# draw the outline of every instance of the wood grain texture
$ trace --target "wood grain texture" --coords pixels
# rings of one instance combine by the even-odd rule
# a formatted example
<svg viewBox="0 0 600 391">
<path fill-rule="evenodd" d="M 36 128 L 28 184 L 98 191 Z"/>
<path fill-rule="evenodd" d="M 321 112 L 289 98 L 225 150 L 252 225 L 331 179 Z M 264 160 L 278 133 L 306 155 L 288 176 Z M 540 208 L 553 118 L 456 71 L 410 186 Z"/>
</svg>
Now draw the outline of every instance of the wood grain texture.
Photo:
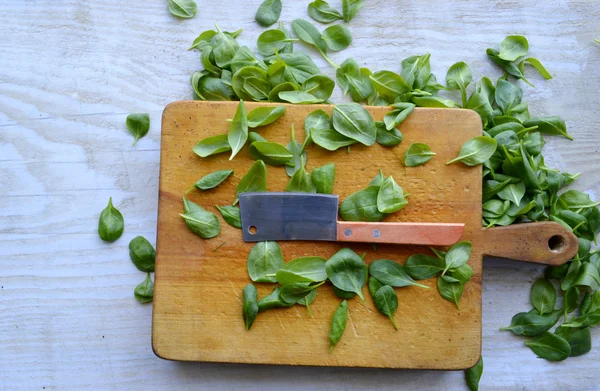
<svg viewBox="0 0 600 391">
<path fill-rule="evenodd" d="M 227 29 L 245 28 L 238 40 L 252 49 L 262 29 L 252 19 L 260 1 L 199 2 L 199 16 L 183 21 L 170 17 L 164 0 L 139 2 L 54 0 L 3 0 L 0 13 L 0 390 L 124 390 L 273 389 L 300 390 L 329 388 L 351 390 L 379 389 L 448 390 L 464 389 L 463 372 L 234 365 L 167 362 L 153 356 L 150 343 L 151 307 L 135 303 L 132 288 L 144 278 L 127 259 L 127 241 L 139 234 L 153 241 L 156 232 L 161 112 L 169 102 L 192 97 L 188 76 L 201 67 L 197 53 L 184 51 L 199 32 L 213 27 L 214 20 Z M 410 0 L 394 2 L 373 0 L 348 24 L 354 39 L 350 48 L 330 55 L 338 63 L 350 56 L 371 69 L 398 70 L 400 59 L 425 52 L 432 53 L 432 69 L 441 81 L 450 64 L 464 60 L 472 67 L 475 80 L 484 74 L 496 79 L 502 73 L 485 57 L 485 48 L 496 46 L 507 34 L 523 34 L 529 38 L 531 54 L 541 60 L 555 78 L 546 82 L 534 74 L 529 78 L 537 88 L 522 86 L 533 115 L 559 115 L 565 118 L 574 142 L 548 136 L 544 152 L 546 165 L 582 175 L 571 187 L 591 193 L 592 199 L 600 199 L 600 166 L 597 93 L 600 88 L 600 51 L 591 38 L 599 36 L 600 8 L 596 2 L 559 0 L 540 4 L 527 1 L 429 1 L 425 7 L 422 1 Z M 523 339 L 497 329 L 508 324 L 515 312 L 530 310 L 529 293 L 531 282 L 542 274 L 543 266 L 489 258 L 484 261 L 482 284 L 484 373 L 480 390 L 596 390 L 600 335 L 593 329 L 594 347 L 589 354 L 553 364 L 536 358 L 523 344 Z M 101 242 L 95 231 L 99 214 L 111 195 L 126 218 L 125 236 L 111 246 Z M 124 125 L 127 113 L 151 112 L 151 132 L 134 147 Z M 281 19 L 287 25 L 297 17 L 308 18 L 305 1 L 285 1 Z M 324 72 L 332 77 L 334 71 L 312 51 L 299 43 L 295 49 L 309 52 Z M 331 101 L 345 100 L 337 87 Z M 338 9 L 341 2 L 333 0 L 329 3 Z"/>
<path fill-rule="evenodd" d="M 348 222 L 340 221 L 337 225 L 337 240 L 343 242 L 385 243 L 392 244 L 408 244 L 419 245 L 448 246 L 458 242 L 464 231 L 464 224 L 460 223 L 380 223 L 358 222 Z"/>
<path fill-rule="evenodd" d="M 170 104 L 163 113 L 155 296 L 153 318 L 153 349 L 161 357 L 174 360 L 305 365 L 448 369 L 461 369 L 472 366 L 479 358 L 481 346 L 481 250 L 481 166 L 445 165 L 467 140 L 481 134 L 481 121 L 474 111 L 451 109 L 417 109 L 399 126 L 405 141 L 394 148 L 353 145 L 350 154 L 345 148 L 331 153 L 315 145 L 307 147 L 307 171 L 332 162 L 336 165 L 334 191 L 342 200 L 367 185 L 380 169 L 387 175 L 392 175 L 407 193 L 411 193 L 409 204 L 399 213 L 388 215 L 387 222 L 465 223 L 463 239 L 475 241 L 470 263 L 474 272 L 461 301 L 461 310 L 439 296 L 434 280 L 423 281 L 432 289 L 413 287 L 399 289 L 398 332 L 391 327 L 387 318 L 378 314 L 371 299 L 349 301 L 350 320 L 343 338 L 331 354 L 327 354 L 329 343 L 327 337 L 332 315 L 340 301 L 329 286 L 318 290 L 318 299 L 311 305 L 312 319 L 303 308 L 294 307 L 261 313 L 250 331 L 246 333 L 241 317 L 241 290 L 250 281 L 245 262 L 254 243 L 243 243 L 241 231 L 222 222 L 220 236 L 205 241 L 189 231 L 179 215 L 183 211 L 181 195 L 200 177 L 216 170 L 234 169 L 232 179 L 209 191 L 189 193 L 187 198 L 216 213 L 215 206 L 233 203 L 236 185 L 253 163 L 246 146 L 232 162 L 227 153 L 201 159 L 191 151 L 194 144 L 204 138 L 227 133 L 230 125 L 227 121 L 236 112 L 237 102 L 205 102 L 183 101 Z M 288 241 L 280 243 L 286 261 L 299 257 L 313 255 L 328 258 L 343 247 L 349 246 L 359 254 L 365 252 L 367 264 L 376 259 L 392 259 L 404 262 L 411 253 L 430 251 L 424 246 L 378 245 L 376 251 L 367 243 L 348 243 Z M 290 139 L 291 126 L 295 125 L 296 139 L 300 142 L 305 139 L 304 120 L 309 113 L 320 108 L 331 114 L 332 105 L 286 105 L 286 113 L 274 123 L 260 129 L 260 134 L 268 140 L 285 145 Z M 435 158 L 420 167 L 403 167 L 399 158 L 413 141 L 427 143 L 437 154 Z M 267 171 L 267 191 L 284 191 L 289 179 L 283 168 L 268 166 Z M 381 120 L 388 109 L 384 107 L 368 107 L 374 119 Z M 273 284 L 257 284 L 260 298 L 271 292 Z M 294 341 L 289 349 L 271 349 L 285 341 Z M 247 102 L 248 111 L 266 104 Z M 425 307 L 428 316 L 420 316 Z"/>
</svg>

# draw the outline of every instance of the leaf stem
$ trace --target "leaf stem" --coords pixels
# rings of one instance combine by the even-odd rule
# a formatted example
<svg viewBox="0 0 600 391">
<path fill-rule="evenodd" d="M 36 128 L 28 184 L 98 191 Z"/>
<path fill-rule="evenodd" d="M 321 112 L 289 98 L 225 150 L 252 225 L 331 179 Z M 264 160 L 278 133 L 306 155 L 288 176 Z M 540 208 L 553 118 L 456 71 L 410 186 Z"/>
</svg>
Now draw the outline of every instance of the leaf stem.
<svg viewBox="0 0 600 391">
<path fill-rule="evenodd" d="M 319 51 L 323 57 L 330 65 L 336 69 L 336 70 L 340 68 L 340 66 L 331 60 L 323 51 L 319 50 Z"/>
<path fill-rule="evenodd" d="M 195 185 L 192 185 L 191 187 L 187 189 L 184 193 L 184 196 L 187 196 L 188 193 L 195 188 Z"/>
<path fill-rule="evenodd" d="M 462 108 L 466 108 L 467 104 L 467 97 L 466 88 L 461 88 L 461 92 Z"/>
</svg>

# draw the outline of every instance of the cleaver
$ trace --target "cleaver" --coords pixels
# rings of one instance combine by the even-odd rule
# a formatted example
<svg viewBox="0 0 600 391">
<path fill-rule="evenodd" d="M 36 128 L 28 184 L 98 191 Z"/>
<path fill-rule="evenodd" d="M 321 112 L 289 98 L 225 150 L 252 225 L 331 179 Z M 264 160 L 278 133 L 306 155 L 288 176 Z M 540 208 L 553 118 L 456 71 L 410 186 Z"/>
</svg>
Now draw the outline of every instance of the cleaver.
<svg viewBox="0 0 600 391">
<path fill-rule="evenodd" d="M 446 246 L 456 243 L 460 238 L 464 230 L 464 223 L 383 222 L 354 222 L 338 221 L 338 195 L 285 192 L 249 192 L 239 194 L 239 200 L 243 237 L 244 242 L 298 240 L 356 242 Z"/>
</svg>

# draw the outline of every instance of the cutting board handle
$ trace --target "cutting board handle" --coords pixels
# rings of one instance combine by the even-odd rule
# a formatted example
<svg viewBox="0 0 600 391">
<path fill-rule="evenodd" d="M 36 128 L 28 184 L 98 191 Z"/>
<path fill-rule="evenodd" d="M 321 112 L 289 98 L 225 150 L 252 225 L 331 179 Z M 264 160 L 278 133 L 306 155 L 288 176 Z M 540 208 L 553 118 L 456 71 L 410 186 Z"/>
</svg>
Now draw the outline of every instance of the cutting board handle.
<svg viewBox="0 0 600 391">
<path fill-rule="evenodd" d="M 550 265 L 561 265 L 574 257 L 578 250 L 578 240 L 576 236 L 560 224 L 555 222 L 534 222 L 487 229 L 483 230 L 484 242 L 484 255 Z"/>
</svg>

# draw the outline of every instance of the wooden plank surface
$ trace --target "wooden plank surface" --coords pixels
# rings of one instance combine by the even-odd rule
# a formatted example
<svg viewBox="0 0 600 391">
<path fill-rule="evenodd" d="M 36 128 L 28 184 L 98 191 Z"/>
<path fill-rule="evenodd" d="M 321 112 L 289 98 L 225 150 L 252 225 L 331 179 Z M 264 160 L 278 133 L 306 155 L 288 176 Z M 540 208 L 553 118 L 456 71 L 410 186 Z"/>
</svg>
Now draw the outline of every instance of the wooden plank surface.
<svg viewBox="0 0 600 391">
<path fill-rule="evenodd" d="M 281 389 L 295 390 L 327 388 L 351 390 L 378 389 L 449 390 L 464 389 L 463 372 L 233 365 L 168 362 L 155 357 L 150 347 L 151 307 L 135 303 L 132 288 L 144 278 L 127 259 L 127 243 L 138 234 L 153 241 L 156 232 L 161 113 L 167 103 L 192 97 L 188 76 L 200 67 L 197 53 L 185 51 L 193 39 L 216 21 L 225 29 L 245 28 L 239 40 L 252 49 L 262 28 L 252 20 L 259 1 L 199 2 L 199 16 L 182 22 L 170 16 L 163 0 L 141 2 L 54 0 L 4 0 L 0 8 L 0 343 L 0 390 L 40 389 L 53 390 L 144 389 Z M 529 1 L 431 1 L 426 8 L 421 0 L 392 1 L 372 0 L 349 24 L 354 40 L 350 48 L 330 56 L 339 63 L 350 56 L 371 69 L 398 69 L 401 58 L 425 52 L 432 53 L 432 69 L 441 81 L 449 65 L 462 60 L 472 67 L 475 80 L 484 74 L 496 78 L 502 73 L 484 56 L 486 47 L 495 47 L 507 34 L 523 34 L 530 40 L 531 54 L 541 60 L 555 78 L 547 82 L 533 75 L 534 89 L 521 84 L 533 115 L 562 115 L 575 141 L 548 137 L 544 152 L 547 165 L 583 175 L 571 187 L 589 192 L 595 200 L 600 198 L 600 166 L 597 93 L 600 88 L 600 51 L 591 38 L 599 36 L 600 8 L 596 2 L 559 0 L 540 4 Z M 553 364 L 536 358 L 515 335 L 498 331 L 516 312 L 530 310 L 529 293 L 531 282 L 541 274 L 542 266 L 486 258 L 482 277 L 484 373 L 481 390 L 597 390 L 598 330 L 592 330 L 594 347 L 589 354 Z M 102 243 L 95 233 L 98 215 L 111 195 L 126 218 L 125 236 L 110 246 Z M 125 116 L 132 112 L 150 112 L 152 122 L 150 134 L 133 148 L 125 129 Z M 287 25 L 296 17 L 307 18 L 305 1 L 287 1 L 281 18 Z M 334 71 L 311 50 L 299 44 L 296 49 L 310 52 L 325 74 L 334 75 Z M 331 101 L 344 101 L 337 87 Z"/>
<path fill-rule="evenodd" d="M 260 313 L 250 332 L 246 332 L 241 317 L 241 290 L 249 281 L 246 265 L 247 256 L 254 243 L 243 242 L 240 230 L 229 226 L 221 219 L 221 234 L 206 241 L 189 231 L 179 215 L 183 211 L 182 194 L 200 178 L 215 170 L 233 169 L 233 176 L 214 190 L 189 192 L 189 199 L 218 214 L 214 205 L 231 205 L 240 179 L 254 162 L 246 147 L 230 162 L 228 152 L 202 159 L 191 151 L 194 144 L 204 138 L 227 133 L 238 102 L 199 102 L 186 101 L 171 103 L 163 113 L 155 296 L 153 319 L 153 350 L 163 358 L 191 361 L 406 368 L 459 369 L 470 367 L 478 360 L 481 347 L 481 220 L 481 168 L 444 164 L 455 156 L 464 142 L 481 134 L 481 121 L 474 111 L 447 109 L 416 109 L 400 127 L 405 140 L 395 148 L 353 145 L 349 154 L 346 148 L 331 152 L 314 145 L 307 147 L 307 171 L 334 162 L 336 169 L 334 192 L 342 200 L 352 193 L 364 188 L 381 168 L 385 176 L 392 175 L 405 192 L 410 194 L 408 206 L 387 218 L 385 222 L 465 223 L 464 239 L 476 242 L 469 263 L 474 270 L 472 281 L 467 284 L 458 311 L 453 303 L 442 299 L 437 291 L 435 279 L 423 281 L 429 288 L 409 287 L 398 289 L 399 308 L 396 318 L 400 330 L 394 330 L 389 320 L 378 313 L 369 296 L 363 302 L 358 298 L 349 301 L 349 323 L 343 338 L 332 353 L 328 354 L 328 334 L 332 314 L 341 301 L 329 286 L 317 290 L 318 296 L 311 307 L 314 317 L 298 306 Z M 350 247 L 359 254 L 366 253 L 365 262 L 381 259 L 392 259 L 403 263 L 410 254 L 428 251 L 426 246 L 378 245 L 374 251 L 371 244 L 299 241 L 279 242 L 286 261 L 299 257 L 314 255 L 328 258 L 343 247 Z M 258 130 L 268 140 L 285 145 L 289 142 L 291 126 L 295 125 L 295 138 L 301 143 L 305 139 L 304 118 L 311 112 L 321 107 L 331 115 L 331 105 L 286 105 L 286 113 L 274 123 Z M 399 161 L 410 144 L 422 141 L 438 154 L 426 164 L 418 167 L 404 167 Z M 267 166 L 267 191 L 283 191 L 289 180 L 284 168 Z M 388 108 L 374 107 L 369 109 L 375 120 L 382 120 Z M 261 298 L 273 290 L 273 284 L 256 284 Z M 290 349 L 272 349 L 289 340 Z M 248 111 L 265 103 L 246 103 Z"/>
</svg>

